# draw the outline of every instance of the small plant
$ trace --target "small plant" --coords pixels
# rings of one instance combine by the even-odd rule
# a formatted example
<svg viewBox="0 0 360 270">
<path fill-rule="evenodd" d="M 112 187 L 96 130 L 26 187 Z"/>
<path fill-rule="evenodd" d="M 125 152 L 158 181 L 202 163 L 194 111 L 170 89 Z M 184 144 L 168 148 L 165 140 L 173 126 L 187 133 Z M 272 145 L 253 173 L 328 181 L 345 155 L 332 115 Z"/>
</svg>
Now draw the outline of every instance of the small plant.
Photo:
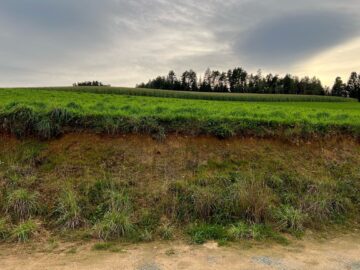
<svg viewBox="0 0 360 270">
<path fill-rule="evenodd" d="M 105 240 L 116 239 L 121 237 L 128 236 L 133 232 L 134 226 L 130 218 L 126 213 L 112 211 L 105 214 L 102 220 L 95 225 L 95 232 L 99 238 Z"/>
<path fill-rule="evenodd" d="M 190 227 L 188 231 L 188 233 L 190 236 L 193 243 L 198 244 L 204 244 L 206 241 L 211 240 L 225 240 L 227 239 L 227 235 L 226 230 L 224 227 L 219 225 L 201 224 L 202 225 L 195 225 Z"/>
<path fill-rule="evenodd" d="M 165 253 L 167 256 L 172 256 L 176 254 L 175 250 L 173 249 L 168 249 L 170 250 L 166 250 Z"/>
<path fill-rule="evenodd" d="M 77 248 L 75 247 L 71 247 L 70 249 L 65 252 L 68 254 L 76 254 L 77 252 Z"/>
<path fill-rule="evenodd" d="M 13 239 L 19 242 L 26 242 L 32 237 L 35 235 L 38 228 L 38 224 L 34 221 L 32 220 L 28 220 L 20 223 L 12 229 L 11 234 L 12 239 Z"/>
<path fill-rule="evenodd" d="M 159 231 L 160 237 L 164 240 L 169 240 L 173 239 L 174 235 L 174 230 L 173 226 L 172 226 L 169 224 L 164 224 L 160 227 Z"/>
<path fill-rule="evenodd" d="M 145 229 L 140 235 L 140 239 L 145 242 L 151 242 L 153 240 L 153 236 L 152 232 L 147 229 Z"/>
<path fill-rule="evenodd" d="M 0 218 L 0 241 L 3 240 L 4 240 L 8 237 L 9 233 L 9 228 L 7 219 L 3 218 Z"/>
<path fill-rule="evenodd" d="M 83 223 L 83 219 L 81 213 L 81 208 L 80 208 L 76 194 L 71 190 L 65 190 L 61 195 L 58 201 L 58 203 L 57 207 L 55 211 L 58 215 L 59 216 L 57 221 L 59 225 L 60 224 L 64 225 L 66 228 L 73 229 L 80 227 Z"/>
<path fill-rule="evenodd" d="M 32 193 L 25 189 L 17 189 L 9 194 L 7 197 L 6 204 L 6 212 L 12 216 L 16 219 L 23 220 L 29 218 L 38 211 L 38 193 Z"/>
<path fill-rule="evenodd" d="M 251 238 L 250 229 L 250 227 L 246 224 L 242 222 L 240 222 L 235 225 L 231 225 L 229 229 L 228 228 L 227 233 L 230 239 L 233 240 L 247 239 Z"/>
<path fill-rule="evenodd" d="M 277 222 L 279 226 L 279 229 L 285 231 L 297 232 L 301 232 L 305 229 L 303 225 L 306 219 L 306 215 L 301 212 L 301 210 L 296 209 L 293 207 L 289 205 L 284 205 L 277 209 L 275 211 L 275 217 Z"/>
<path fill-rule="evenodd" d="M 217 124 L 213 127 L 210 127 L 209 129 L 209 133 L 214 135 L 220 139 L 225 139 L 234 136 L 235 132 L 234 131 L 229 124 Z"/>
<path fill-rule="evenodd" d="M 125 194 L 121 192 L 111 190 L 108 194 L 108 206 L 109 210 L 113 211 L 122 212 L 129 212 L 131 209 L 130 199 L 129 199 L 128 195 Z"/>
</svg>

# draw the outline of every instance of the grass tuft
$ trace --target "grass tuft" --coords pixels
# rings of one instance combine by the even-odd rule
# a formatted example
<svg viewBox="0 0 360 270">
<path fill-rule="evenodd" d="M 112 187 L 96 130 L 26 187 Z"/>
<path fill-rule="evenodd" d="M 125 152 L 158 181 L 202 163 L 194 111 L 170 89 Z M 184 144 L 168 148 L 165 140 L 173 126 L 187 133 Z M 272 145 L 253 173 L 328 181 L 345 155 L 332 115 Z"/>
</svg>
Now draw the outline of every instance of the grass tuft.
<svg viewBox="0 0 360 270">
<path fill-rule="evenodd" d="M 36 233 L 38 229 L 38 224 L 33 220 L 29 220 L 21 222 L 11 230 L 11 238 L 19 242 L 26 242 L 30 240 Z"/>
<path fill-rule="evenodd" d="M 123 212 L 118 212 L 112 211 L 105 214 L 102 220 L 99 221 L 94 227 L 97 237 L 104 240 L 110 240 L 128 236 L 134 231 L 134 226 L 130 218 L 127 214 Z"/>
<path fill-rule="evenodd" d="M 33 193 L 25 189 L 18 189 L 8 194 L 6 202 L 6 212 L 11 215 L 14 219 L 19 220 L 24 220 L 29 218 L 37 212 L 39 208 L 38 199 L 39 195 L 35 192 Z"/>
<path fill-rule="evenodd" d="M 79 228 L 84 222 L 76 193 L 72 190 L 64 190 L 58 200 L 57 206 L 55 210 L 56 215 L 58 216 L 57 223 L 64 226 L 68 229 L 72 229 Z"/>
</svg>

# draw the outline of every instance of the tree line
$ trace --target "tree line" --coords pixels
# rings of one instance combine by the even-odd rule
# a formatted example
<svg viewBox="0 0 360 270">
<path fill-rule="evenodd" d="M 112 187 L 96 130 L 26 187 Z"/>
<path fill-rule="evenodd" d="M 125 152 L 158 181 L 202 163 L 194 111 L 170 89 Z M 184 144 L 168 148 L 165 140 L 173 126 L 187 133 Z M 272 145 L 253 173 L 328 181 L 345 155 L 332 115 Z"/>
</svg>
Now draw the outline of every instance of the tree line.
<svg viewBox="0 0 360 270">
<path fill-rule="evenodd" d="M 256 74 L 249 73 L 242 68 L 235 68 L 226 72 L 222 72 L 217 70 L 211 70 L 208 68 L 203 76 L 199 78 L 194 70 L 185 71 L 178 79 L 174 71 L 170 71 L 167 76 L 159 76 L 154 79 L 148 81 L 148 83 L 141 83 L 135 87 L 142 88 L 162 89 L 173 90 L 210 92 L 256 93 L 275 94 L 331 95 L 347 97 L 360 98 L 360 75 L 353 71 L 347 84 L 343 83 L 340 77 L 337 78 L 332 89 L 323 86 L 320 80 L 315 77 L 305 77 L 301 78 L 288 74 L 283 77 L 278 75 L 268 74 L 263 76 L 260 69 Z"/>
<path fill-rule="evenodd" d="M 347 97 L 356 98 L 360 101 L 360 72 L 359 74 L 356 72 L 352 72 L 349 79 L 348 80 L 345 84 L 341 78 L 342 77 L 337 77 L 335 81 L 334 85 L 332 89 L 331 94 L 335 96 Z"/>
<path fill-rule="evenodd" d="M 83 86 L 96 86 L 100 87 L 105 86 L 109 86 L 111 85 L 106 85 L 99 81 L 86 81 L 82 82 L 78 82 L 73 84 L 74 87 Z"/>
</svg>

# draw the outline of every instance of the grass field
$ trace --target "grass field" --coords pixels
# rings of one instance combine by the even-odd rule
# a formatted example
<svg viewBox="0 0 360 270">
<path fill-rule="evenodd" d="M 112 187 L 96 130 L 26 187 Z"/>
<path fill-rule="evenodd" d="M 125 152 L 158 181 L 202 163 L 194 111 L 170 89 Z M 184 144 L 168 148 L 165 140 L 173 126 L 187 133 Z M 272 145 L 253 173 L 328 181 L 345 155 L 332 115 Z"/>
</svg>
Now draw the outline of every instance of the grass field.
<svg viewBox="0 0 360 270">
<path fill-rule="evenodd" d="M 216 93 L 202 92 L 180 91 L 169 90 L 149 89 L 118 87 L 46 87 L 44 88 L 35 88 L 38 90 L 66 91 L 71 92 L 82 92 L 102 94 L 127 95 L 136 96 L 147 96 L 158 97 L 175 98 L 190 99 L 213 100 L 239 101 L 258 102 L 287 102 L 291 101 L 296 102 L 353 102 L 357 100 L 339 97 L 327 96 L 302 95 L 268 94 L 258 94 L 248 93 L 244 94 L 240 93 Z M 30 89 L 35 89 L 33 88 L 27 88 Z"/>
<path fill-rule="evenodd" d="M 160 137 L 170 132 L 193 134 L 211 134 L 220 137 L 229 137 L 233 135 L 249 134 L 262 136 L 275 135 L 280 132 L 292 135 L 325 134 L 329 132 L 339 132 L 358 136 L 360 128 L 360 102 L 289 102 L 265 101 L 259 102 L 229 101 L 165 98 L 158 97 L 100 94 L 70 91 L 73 87 L 68 91 L 64 91 L 25 89 L 0 89 L 0 121 L 4 130 L 18 135 L 37 134 L 43 137 L 49 137 L 61 133 L 64 128 L 84 128 L 112 134 L 119 133 L 150 133 Z"/>
</svg>

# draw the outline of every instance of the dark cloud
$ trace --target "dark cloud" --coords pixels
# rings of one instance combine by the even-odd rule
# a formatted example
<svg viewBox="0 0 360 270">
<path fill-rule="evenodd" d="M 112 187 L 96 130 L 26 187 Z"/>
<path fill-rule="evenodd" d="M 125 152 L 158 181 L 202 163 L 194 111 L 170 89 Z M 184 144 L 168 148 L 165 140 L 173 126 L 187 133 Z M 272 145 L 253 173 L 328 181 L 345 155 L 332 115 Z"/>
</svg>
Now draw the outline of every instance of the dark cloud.
<svg viewBox="0 0 360 270">
<path fill-rule="evenodd" d="M 274 18 L 269 20 L 263 21 L 254 26 L 238 37 L 234 46 L 235 52 L 239 55 L 243 55 L 247 62 L 251 62 L 262 67 L 280 66 L 293 64 L 300 60 L 304 60 L 320 52 L 347 41 L 355 36 L 359 33 L 357 26 L 352 19 L 345 14 L 340 12 L 330 12 L 318 11 L 316 12 L 296 13 Z"/>
<path fill-rule="evenodd" d="M 360 4 L 358 0 L 339 1 L 335 0 L 320 1 L 306 0 L 300 1 L 276 0 L 213 0 L 207 1 L 177 0 L 38 0 L 0 0 L 0 85 L 68 85 L 77 80 L 90 79 L 99 79 L 113 84 L 132 85 L 172 69 L 179 71 L 189 68 L 202 72 L 208 67 L 224 69 L 239 65 L 249 68 L 275 68 L 296 63 L 302 59 L 315 55 L 319 52 L 358 36 L 359 22 Z"/>
</svg>

